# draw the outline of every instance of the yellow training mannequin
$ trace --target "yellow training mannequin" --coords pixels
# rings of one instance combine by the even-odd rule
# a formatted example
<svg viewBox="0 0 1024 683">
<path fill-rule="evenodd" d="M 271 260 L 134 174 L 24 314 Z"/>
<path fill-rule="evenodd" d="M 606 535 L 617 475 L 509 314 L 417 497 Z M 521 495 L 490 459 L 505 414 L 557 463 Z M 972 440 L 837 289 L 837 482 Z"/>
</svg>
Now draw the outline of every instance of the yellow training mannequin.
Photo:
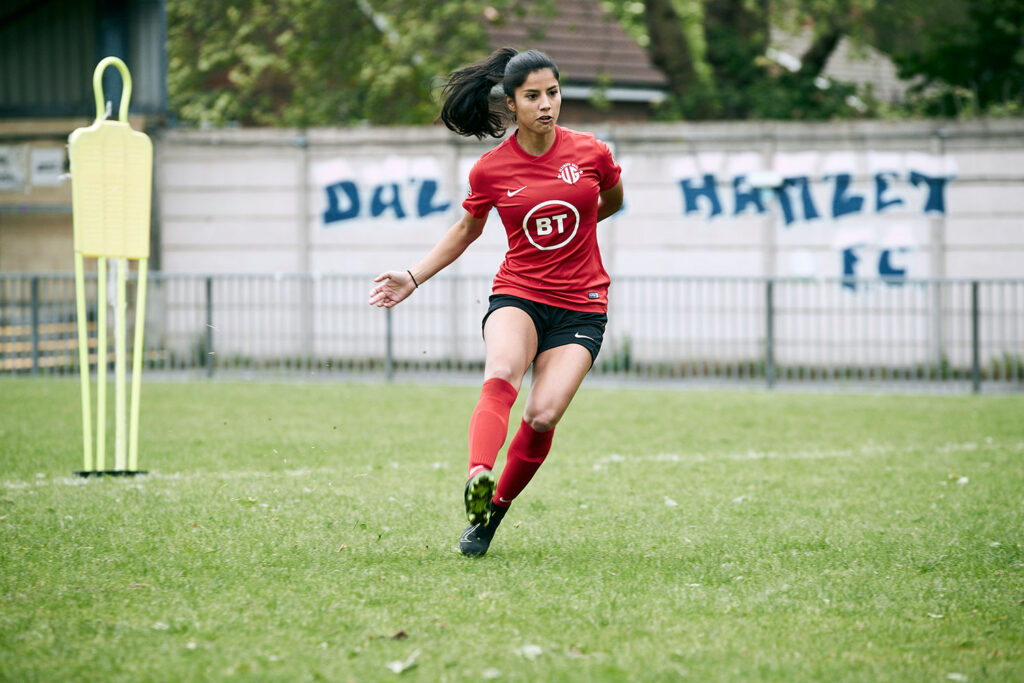
<svg viewBox="0 0 1024 683">
<path fill-rule="evenodd" d="M 149 243 L 153 154 L 152 142 L 147 135 L 133 130 L 126 120 L 131 92 L 131 76 L 123 60 L 108 56 L 97 65 L 93 77 L 97 116 L 92 126 L 76 129 L 69 137 L 69 153 L 71 170 L 78 327 L 83 413 L 84 475 L 105 473 L 106 376 L 107 366 L 106 279 L 108 258 L 117 258 L 117 290 L 115 342 L 116 391 L 115 408 L 115 469 L 111 473 L 129 474 L 137 472 L 138 440 L 138 416 Z M 95 463 L 92 458 L 89 377 L 90 372 L 84 279 L 84 257 L 97 257 L 98 292 L 97 317 L 97 443 Z M 126 283 L 129 259 L 138 259 L 138 279 L 133 356 L 130 444 L 125 422 L 125 351 Z M 101 75 L 111 65 L 116 66 L 122 77 L 123 87 L 118 120 L 105 120 Z"/>
</svg>

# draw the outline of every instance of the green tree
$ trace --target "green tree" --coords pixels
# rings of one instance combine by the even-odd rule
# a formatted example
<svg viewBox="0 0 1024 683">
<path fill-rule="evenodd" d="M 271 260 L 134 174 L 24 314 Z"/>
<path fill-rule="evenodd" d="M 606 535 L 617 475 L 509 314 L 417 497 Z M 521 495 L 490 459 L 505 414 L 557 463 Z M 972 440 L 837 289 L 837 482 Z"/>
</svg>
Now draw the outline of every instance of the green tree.
<svg viewBox="0 0 1024 683">
<path fill-rule="evenodd" d="M 308 3 L 297 0 L 241 0 L 228 6 L 201 0 L 168 0 L 168 86 L 170 107 L 183 122 L 236 123 L 247 125 L 308 125 L 328 112 L 344 123 L 358 117 L 362 110 L 354 91 L 360 73 L 353 58 L 359 48 L 366 49 L 375 37 L 370 21 L 353 3 Z M 310 21 L 317 4 L 324 13 L 318 21 Z M 338 68 L 318 68 L 335 63 Z M 342 27 L 349 28 L 340 36 Z"/>
<path fill-rule="evenodd" d="M 506 8 L 513 1 L 452 0 L 440 3 L 423 3 L 410 0 L 283 0 L 239 0 L 228 6 L 206 0 L 167 0 L 170 107 L 183 122 L 275 126 L 343 125 L 361 122 L 380 124 L 419 124 L 431 122 L 438 112 L 433 92 L 438 78 L 486 53 L 488 46 L 483 29 L 484 10 L 492 6 Z"/>
<path fill-rule="evenodd" d="M 663 117 L 697 119 L 795 118 L 816 119 L 862 114 L 847 99 L 856 90 L 850 85 L 831 83 L 826 89 L 819 78 L 842 35 L 853 34 L 854 18 L 861 12 L 860 4 L 873 0 L 654 0 L 639 1 L 605 0 L 604 7 L 615 14 L 640 43 L 647 46 L 653 63 L 666 74 L 673 99 L 662 113 Z M 794 72 L 767 58 L 771 25 L 812 28 L 813 40 Z"/>
<path fill-rule="evenodd" d="M 868 16 L 873 42 L 892 57 L 903 78 L 919 80 L 913 91 L 912 112 L 933 115 L 950 116 L 1006 113 L 1020 115 L 1024 112 L 1024 3 L 1019 0 L 937 0 L 926 2 L 903 2 L 879 3 Z"/>
<path fill-rule="evenodd" d="M 760 118 L 813 119 L 875 115 L 879 113 L 945 115 L 1024 112 L 1024 2 L 1017 0 L 694 0 L 603 0 L 602 4 L 649 50 L 653 63 L 665 72 L 673 97 L 662 115 L 668 118 Z M 821 76 L 830 57 L 844 36 L 858 44 L 874 46 L 893 59 L 902 78 L 918 82 L 906 107 L 885 108 L 865 93 L 862 101 L 851 97 L 857 89 L 849 84 L 822 81 Z M 794 69 L 786 68 L 766 56 L 771 25 L 795 32 L 810 29 L 812 41 Z"/>
<path fill-rule="evenodd" d="M 665 119 L 823 119 L 878 115 L 963 115 L 1024 112 L 1024 2 L 1018 0 L 628 0 L 601 0 L 601 5 L 619 19 L 667 77 L 672 96 L 659 113 Z M 454 69 L 484 55 L 490 49 L 484 25 L 516 15 L 550 13 L 558 7 L 556 0 L 450 0 L 435 3 L 410 0 L 238 0 L 229 6 L 204 0 L 167 0 L 170 107 L 183 122 L 300 127 L 324 125 L 429 123 L 437 115 L 437 82 Z M 866 94 L 859 102 L 854 85 L 824 81 L 820 76 L 843 36 L 891 55 L 902 77 L 918 82 L 906 107 L 883 106 Z M 770 27 L 810 32 L 812 40 L 796 66 L 785 67 L 769 56 Z"/>
</svg>

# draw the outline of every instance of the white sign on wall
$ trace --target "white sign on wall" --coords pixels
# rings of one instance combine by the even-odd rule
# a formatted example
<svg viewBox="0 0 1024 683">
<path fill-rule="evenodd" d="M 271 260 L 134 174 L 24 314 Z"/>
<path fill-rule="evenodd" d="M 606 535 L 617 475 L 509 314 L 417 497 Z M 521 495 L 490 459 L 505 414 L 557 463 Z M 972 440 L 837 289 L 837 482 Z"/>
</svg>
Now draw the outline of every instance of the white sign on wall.
<svg viewBox="0 0 1024 683">
<path fill-rule="evenodd" d="M 31 185 L 41 187 L 59 187 L 62 182 L 61 176 L 64 168 L 64 149 L 57 147 L 50 148 L 36 148 L 31 151 Z"/>
<path fill-rule="evenodd" d="M 26 164 L 26 146 L 20 145 L 18 146 L 0 146 L 0 191 L 21 191 L 25 189 Z"/>
</svg>

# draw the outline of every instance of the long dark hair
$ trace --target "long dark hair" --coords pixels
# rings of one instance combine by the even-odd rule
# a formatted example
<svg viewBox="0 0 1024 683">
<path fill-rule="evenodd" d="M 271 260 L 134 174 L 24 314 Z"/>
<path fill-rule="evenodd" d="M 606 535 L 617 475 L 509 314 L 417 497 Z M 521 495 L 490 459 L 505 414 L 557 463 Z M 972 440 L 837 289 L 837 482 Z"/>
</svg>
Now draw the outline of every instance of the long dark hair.
<svg viewBox="0 0 1024 683">
<path fill-rule="evenodd" d="M 512 47 L 502 47 L 480 62 L 460 69 L 451 74 L 442 92 L 443 102 L 440 118 L 450 130 L 464 136 L 475 136 L 480 139 L 488 135 L 499 138 L 504 135 L 511 122 L 508 110 L 504 102 L 492 103 L 491 91 L 496 84 L 501 83 L 505 95 L 514 99 L 515 90 L 524 83 L 531 72 L 547 68 L 551 69 L 557 81 L 560 74 L 554 61 L 542 52 L 531 50 L 520 53 Z"/>
</svg>

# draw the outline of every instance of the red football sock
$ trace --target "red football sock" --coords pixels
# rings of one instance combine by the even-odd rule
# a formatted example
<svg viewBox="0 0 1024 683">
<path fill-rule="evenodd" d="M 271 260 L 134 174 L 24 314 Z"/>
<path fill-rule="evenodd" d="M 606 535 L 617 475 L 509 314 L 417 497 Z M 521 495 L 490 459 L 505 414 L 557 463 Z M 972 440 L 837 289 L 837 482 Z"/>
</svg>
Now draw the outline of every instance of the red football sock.
<svg viewBox="0 0 1024 683">
<path fill-rule="evenodd" d="M 499 378 L 492 378 L 484 382 L 480 397 L 471 417 L 469 428 L 469 476 L 475 475 L 480 468 L 493 469 L 497 455 L 507 437 L 510 410 L 517 397 L 517 390 L 506 380 Z"/>
<path fill-rule="evenodd" d="M 508 449 L 505 466 L 498 482 L 494 498 L 494 504 L 507 507 L 522 491 L 530 481 L 549 453 L 553 439 L 554 429 L 544 432 L 537 432 L 524 420 L 523 420 Z"/>
</svg>

